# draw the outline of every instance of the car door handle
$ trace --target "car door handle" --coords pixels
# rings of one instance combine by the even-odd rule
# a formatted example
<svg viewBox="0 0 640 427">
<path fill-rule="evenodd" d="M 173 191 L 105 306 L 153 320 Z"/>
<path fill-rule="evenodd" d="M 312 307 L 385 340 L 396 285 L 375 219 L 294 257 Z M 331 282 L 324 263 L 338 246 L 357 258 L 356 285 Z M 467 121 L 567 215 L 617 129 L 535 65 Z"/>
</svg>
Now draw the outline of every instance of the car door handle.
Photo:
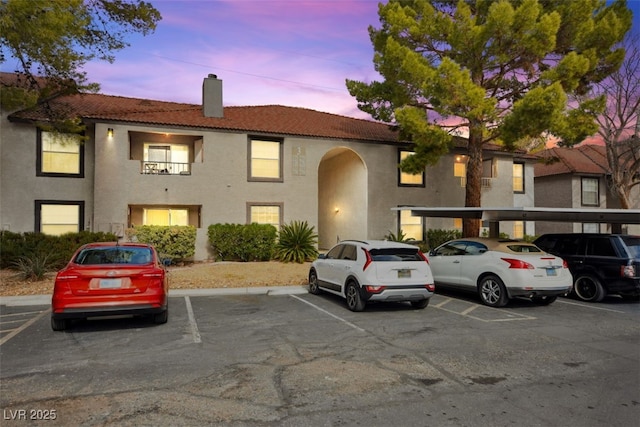
<svg viewBox="0 0 640 427">
<path fill-rule="evenodd" d="M 459 260 L 455 260 L 454 262 L 453 260 L 453 263 L 457 263 L 456 264 L 461 262 Z"/>
</svg>

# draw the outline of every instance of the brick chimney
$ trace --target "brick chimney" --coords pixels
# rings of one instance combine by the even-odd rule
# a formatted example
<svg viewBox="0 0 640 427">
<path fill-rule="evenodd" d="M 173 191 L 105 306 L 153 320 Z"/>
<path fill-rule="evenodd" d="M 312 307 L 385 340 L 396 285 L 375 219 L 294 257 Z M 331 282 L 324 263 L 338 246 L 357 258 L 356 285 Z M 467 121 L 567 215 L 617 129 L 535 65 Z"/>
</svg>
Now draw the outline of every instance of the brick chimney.
<svg viewBox="0 0 640 427">
<path fill-rule="evenodd" d="M 215 74 L 209 74 L 207 78 L 204 79 L 203 86 L 203 112 L 205 117 L 212 117 L 223 118 L 222 88 L 222 80 L 219 80 Z"/>
</svg>

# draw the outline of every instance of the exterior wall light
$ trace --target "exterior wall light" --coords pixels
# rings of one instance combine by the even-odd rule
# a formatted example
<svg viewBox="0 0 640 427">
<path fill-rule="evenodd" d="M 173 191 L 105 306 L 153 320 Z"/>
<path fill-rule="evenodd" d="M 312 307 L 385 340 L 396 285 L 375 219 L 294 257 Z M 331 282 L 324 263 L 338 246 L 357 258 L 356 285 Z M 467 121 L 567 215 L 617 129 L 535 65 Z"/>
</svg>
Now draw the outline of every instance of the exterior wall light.
<svg viewBox="0 0 640 427">
<path fill-rule="evenodd" d="M 337 214 L 340 210 L 338 207 L 335 207 L 334 212 Z"/>
<path fill-rule="evenodd" d="M 108 128 L 107 131 L 107 135 L 109 138 L 113 138 L 114 134 L 114 132 L 113 128 Z"/>
</svg>

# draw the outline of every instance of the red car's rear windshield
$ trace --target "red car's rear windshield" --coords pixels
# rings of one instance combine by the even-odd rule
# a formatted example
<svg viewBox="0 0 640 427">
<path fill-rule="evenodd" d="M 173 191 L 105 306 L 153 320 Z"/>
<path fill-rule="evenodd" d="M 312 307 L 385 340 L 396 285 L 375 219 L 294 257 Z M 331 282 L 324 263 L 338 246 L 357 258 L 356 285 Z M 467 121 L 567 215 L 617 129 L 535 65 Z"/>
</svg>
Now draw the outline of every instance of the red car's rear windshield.
<svg viewBox="0 0 640 427">
<path fill-rule="evenodd" d="M 74 263 L 82 265 L 117 264 L 136 264 L 138 265 L 150 263 L 152 259 L 152 254 L 150 248 L 140 247 L 95 247 L 91 248 L 87 248 L 79 252 L 74 261 Z"/>
<path fill-rule="evenodd" d="M 371 249 L 370 254 L 374 262 L 375 261 L 423 261 L 423 260 L 418 253 L 418 248 L 382 248 L 380 249 Z"/>
</svg>

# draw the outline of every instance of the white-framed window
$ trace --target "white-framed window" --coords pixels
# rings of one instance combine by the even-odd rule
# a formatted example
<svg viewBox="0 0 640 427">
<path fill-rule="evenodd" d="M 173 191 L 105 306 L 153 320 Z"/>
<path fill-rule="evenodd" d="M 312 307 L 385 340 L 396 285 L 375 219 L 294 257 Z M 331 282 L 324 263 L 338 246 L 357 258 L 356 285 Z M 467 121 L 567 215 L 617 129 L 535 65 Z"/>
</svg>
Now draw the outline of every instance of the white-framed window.
<svg viewBox="0 0 640 427">
<path fill-rule="evenodd" d="M 513 163 L 513 193 L 524 193 L 525 189 L 524 184 L 524 169 L 525 171 L 524 163 Z"/>
<path fill-rule="evenodd" d="M 587 206 L 599 206 L 599 179 L 594 177 L 581 177 L 581 199 L 582 205 Z"/>
<path fill-rule="evenodd" d="M 38 152 L 37 175 L 44 176 L 51 175 L 74 176 L 82 176 L 83 172 L 82 162 L 83 156 L 83 146 L 79 135 L 71 134 L 61 134 L 44 131 L 38 131 Z"/>
<path fill-rule="evenodd" d="M 185 226 L 189 225 L 189 213 L 188 209 L 178 208 L 143 208 L 143 225 L 170 226 Z"/>
<path fill-rule="evenodd" d="M 75 202 L 55 201 L 36 201 L 36 231 L 51 235 L 61 235 L 67 233 L 81 231 L 84 218 L 84 202 L 80 201 Z"/>
<path fill-rule="evenodd" d="M 268 181 L 282 181 L 282 141 L 269 140 L 252 138 L 249 142 L 249 180 Z"/>
<path fill-rule="evenodd" d="M 425 176 L 424 172 L 416 174 L 411 174 L 403 171 L 399 168 L 399 185 L 406 186 L 425 186 Z M 399 152 L 399 161 L 400 163 L 404 160 L 415 153 L 411 151 L 401 150 Z"/>
<path fill-rule="evenodd" d="M 271 224 L 279 230 L 282 219 L 282 204 L 278 203 L 271 204 L 249 203 L 247 217 L 248 223 Z"/>
<path fill-rule="evenodd" d="M 401 210 L 399 220 L 400 221 L 399 228 L 404 234 L 406 239 L 413 239 L 417 241 L 424 241 L 424 236 L 423 217 L 419 216 L 412 216 L 410 210 Z"/>
</svg>

